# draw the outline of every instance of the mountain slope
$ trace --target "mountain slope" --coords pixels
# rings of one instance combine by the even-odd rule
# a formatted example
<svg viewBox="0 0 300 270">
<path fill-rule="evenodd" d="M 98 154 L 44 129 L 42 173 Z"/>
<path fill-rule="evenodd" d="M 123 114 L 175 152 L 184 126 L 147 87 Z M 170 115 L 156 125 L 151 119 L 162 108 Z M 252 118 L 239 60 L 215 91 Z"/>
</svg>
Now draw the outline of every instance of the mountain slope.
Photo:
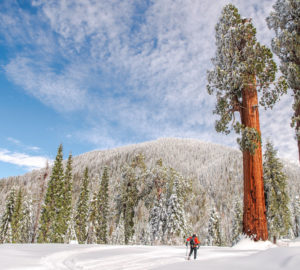
<svg viewBox="0 0 300 270">
<path fill-rule="evenodd" d="M 224 243 L 230 244 L 230 240 L 232 227 L 232 222 L 234 215 L 233 209 L 236 201 L 242 202 L 243 185 L 242 166 L 242 155 L 240 151 L 227 147 L 210 143 L 207 143 L 192 139 L 182 139 L 167 138 L 154 141 L 107 150 L 90 152 L 74 157 L 73 166 L 74 179 L 73 200 L 75 202 L 78 196 L 80 185 L 80 180 L 83 174 L 85 167 L 89 168 L 91 179 L 90 188 L 92 192 L 98 188 L 99 182 L 99 177 L 102 173 L 104 166 L 110 167 L 110 178 L 111 194 L 118 192 L 118 184 L 122 179 L 122 169 L 125 164 L 129 164 L 136 155 L 141 154 L 145 155 L 145 163 L 148 168 L 153 168 L 157 160 L 162 159 L 164 166 L 173 168 L 186 178 L 192 179 L 193 192 L 194 196 L 185 207 L 189 224 L 191 228 L 199 233 L 202 239 L 206 237 L 209 216 L 212 207 L 216 207 L 221 219 L 221 225 Z M 36 201 L 40 192 L 40 184 L 43 178 L 44 170 L 30 172 L 22 176 L 6 178 L 0 181 L 0 209 L 3 209 L 6 196 L 12 185 L 23 186 L 32 197 L 33 201 Z M 294 164 L 284 161 L 284 168 L 289 180 L 288 184 L 290 197 L 292 202 L 300 195 L 300 167 Z M 112 198 L 111 207 L 116 207 L 116 204 Z"/>
</svg>

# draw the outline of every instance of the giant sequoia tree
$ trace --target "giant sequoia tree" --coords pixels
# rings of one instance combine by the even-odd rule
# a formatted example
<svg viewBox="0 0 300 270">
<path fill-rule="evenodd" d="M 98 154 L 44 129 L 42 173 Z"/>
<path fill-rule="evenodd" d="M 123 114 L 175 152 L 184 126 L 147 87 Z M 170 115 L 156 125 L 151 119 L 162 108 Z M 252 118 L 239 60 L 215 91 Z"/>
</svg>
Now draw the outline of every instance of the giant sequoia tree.
<svg viewBox="0 0 300 270">
<path fill-rule="evenodd" d="M 285 85 L 282 80 L 277 86 L 271 89 L 270 86 L 275 81 L 276 65 L 272 59 L 272 55 L 271 51 L 256 40 L 256 30 L 252 24 L 250 19 L 242 19 L 239 14 L 237 8 L 230 3 L 223 10 L 219 21 L 216 26 L 216 43 L 217 49 L 215 58 L 211 59 L 215 69 L 208 71 L 208 90 L 209 94 L 215 94 L 217 99 L 216 109 L 213 112 L 221 117 L 216 122 L 215 128 L 217 132 L 230 133 L 230 122 L 236 132 L 242 136 L 238 139 L 243 155 L 244 189 L 244 203 L 243 232 L 257 240 L 267 240 L 268 238 L 264 192 L 262 163 L 261 136 L 259 120 L 258 101 L 258 91 L 262 92 L 260 102 L 265 108 L 270 107 L 274 104 L 285 89 Z M 239 113 L 240 121 L 235 121 L 235 113 Z"/>
<path fill-rule="evenodd" d="M 293 107 L 294 113 L 292 117 L 292 127 L 295 127 L 296 131 L 296 138 L 298 142 L 299 163 L 300 161 L 300 0 L 277 0 L 276 4 L 273 6 L 274 10 L 267 19 L 267 21 L 269 28 L 275 30 L 276 37 L 272 41 L 272 48 L 274 53 L 280 58 L 281 62 L 280 70 L 284 75 L 288 83 L 289 88 L 293 91 L 294 102 Z"/>
</svg>

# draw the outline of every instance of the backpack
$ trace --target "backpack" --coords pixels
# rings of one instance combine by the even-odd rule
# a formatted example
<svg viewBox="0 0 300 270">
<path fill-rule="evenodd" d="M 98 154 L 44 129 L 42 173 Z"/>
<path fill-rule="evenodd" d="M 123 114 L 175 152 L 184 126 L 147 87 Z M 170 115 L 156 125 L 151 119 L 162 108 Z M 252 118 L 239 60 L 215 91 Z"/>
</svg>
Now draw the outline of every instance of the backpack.
<svg viewBox="0 0 300 270">
<path fill-rule="evenodd" d="M 193 236 L 190 240 L 190 246 L 193 247 L 195 246 L 195 239 Z"/>
</svg>

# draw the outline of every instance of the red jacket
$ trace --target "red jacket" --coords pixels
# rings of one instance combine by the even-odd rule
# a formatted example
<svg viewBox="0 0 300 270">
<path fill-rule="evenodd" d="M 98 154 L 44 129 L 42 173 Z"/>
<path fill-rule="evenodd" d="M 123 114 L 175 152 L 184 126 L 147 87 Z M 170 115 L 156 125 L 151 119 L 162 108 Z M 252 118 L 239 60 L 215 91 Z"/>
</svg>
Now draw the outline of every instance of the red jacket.
<svg viewBox="0 0 300 270">
<path fill-rule="evenodd" d="M 200 242 L 197 237 L 194 237 L 194 245 L 191 247 L 195 247 L 199 245 L 200 243 Z M 193 237 L 192 236 L 188 238 L 187 239 L 186 241 L 189 242 Z"/>
</svg>

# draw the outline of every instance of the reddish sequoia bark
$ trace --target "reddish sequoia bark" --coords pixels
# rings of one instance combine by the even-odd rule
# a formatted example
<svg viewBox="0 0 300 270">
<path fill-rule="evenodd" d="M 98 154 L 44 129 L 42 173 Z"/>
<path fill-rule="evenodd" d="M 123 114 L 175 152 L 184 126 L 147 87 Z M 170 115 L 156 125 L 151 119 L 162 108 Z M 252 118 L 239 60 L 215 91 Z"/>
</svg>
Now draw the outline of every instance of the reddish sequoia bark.
<svg viewBox="0 0 300 270">
<path fill-rule="evenodd" d="M 255 150 L 255 154 L 251 155 L 249 151 L 244 151 L 243 156 L 244 189 L 244 205 L 243 228 L 243 233 L 252 237 L 255 241 L 260 240 L 268 240 L 268 235 L 265 203 L 264 192 L 262 158 L 261 144 L 259 142 L 259 147 Z M 260 134 L 260 131 L 257 91 L 256 92 L 255 82 L 247 87 L 244 88 L 242 92 L 242 98 L 243 102 L 241 110 L 241 114 L 242 124 L 248 127 L 255 128 Z"/>
</svg>

